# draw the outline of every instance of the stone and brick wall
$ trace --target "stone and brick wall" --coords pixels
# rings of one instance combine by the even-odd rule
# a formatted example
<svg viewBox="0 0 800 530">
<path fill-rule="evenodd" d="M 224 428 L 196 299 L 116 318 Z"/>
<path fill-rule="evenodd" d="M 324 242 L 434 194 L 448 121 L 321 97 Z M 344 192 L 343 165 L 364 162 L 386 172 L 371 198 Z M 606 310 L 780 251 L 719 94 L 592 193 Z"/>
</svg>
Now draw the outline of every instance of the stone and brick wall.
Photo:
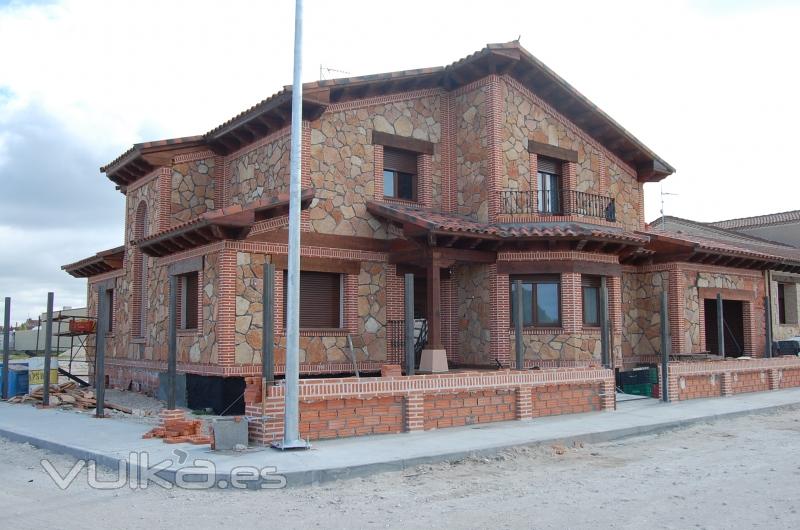
<svg viewBox="0 0 800 530">
<path fill-rule="evenodd" d="M 290 149 L 291 137 L 290 132 L 287 128 L 247 146 L 225 157 L 226 204 L 240 204 L 245 206 L 262 197 L 274 196 L 280 193 L 288 193 L 290 168 Z"/>
<path fill-rule="evenodd" d="M 216 173 L 220 168 L 221 157 L 216 157 L 209 151 L 177 156 L 171 169 L 172 169 L 170 204 L 170 225 L 173 226 L 190 220 L 208 211 L 221 207 L 215 200 L 218 192 L 216 188 L 218 184 Z"/>
<path fill-rule="evenodd" d="M 468 372 L 406 377 L 320 379 L 300 380 L 300 435 L 312 439 L 353 436 L 378 433 L 415 431 L 510 420 L 527 420 L 541 416 L 613 409 L 616 405 L 612 370 L 587 368 L 531 371 Z M 280 439 L 283 433 L 284 386 L 269 386 L 264 400 L 259 389 L 245 394 L 258 399 L 246 403 L 246 414 L 250 419 L 250 438 L 252 443 L 267 444 Z M 259 377 L 248 380 L 250 385 L 262 385 Z"/>
</svg>

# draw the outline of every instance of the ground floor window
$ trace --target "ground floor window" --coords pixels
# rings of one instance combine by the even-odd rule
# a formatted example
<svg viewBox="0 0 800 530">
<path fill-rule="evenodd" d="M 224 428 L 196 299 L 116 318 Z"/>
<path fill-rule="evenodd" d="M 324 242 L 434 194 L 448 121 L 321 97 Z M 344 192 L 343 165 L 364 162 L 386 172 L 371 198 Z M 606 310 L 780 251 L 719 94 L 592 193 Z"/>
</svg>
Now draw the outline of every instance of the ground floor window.
<svg viewBox="0 0 800 530">
<path fill-rule="evenodd" d="M 112 333 L 114 330 L 114 289 L 109 289 L 105 291 L 105 302 L 106 306 L 105 309 L 107 320 L 107 332 Z"/>
<path fill-rule="evenodd" d="M 599 276 L 582 275 L 581 280 L 583 325 L 591 327 L 600 327 L 600 291 L 601 281 Z"/>
<path fill-rule="evenodd" d="M 511 288 L 511 313 L 513 322 L 515 309 L 514 305 L 516 285 L 516 280 L 521 280 L 522 312 L 523 326 L 550 327 L 559 327 L 561 323 L 560 290 L 560 275 L 529 275 L 527 276 L 510 276 Z"/>
<path fill-rule="evenodd" d="M 797 299 L 797 284 L 793 283 L 777 283 L 778 320 L 779 324 L 796 324 L 798 321 L 797 308 L 798 310 Z"/>
<path fill-rule="evenodd" d="M 342 294 L 342 275 L 337 273 L 306 271 L 300 271 L 300 328 L 329 329 L 338 329 L 342 327 L 341 316 Z M 288 282 L 288 275 L 284 270 L 284 323 L 285 325 L 286 305 Z"/>
<path fill-rule="evenodd" d="M 185 274 L 179 275 L 177 279 L 178 287 L 178 291 L 177 296 L 179 308 L 178 316 L 179 316 L 178 322 L 180 329 L 187 330 L 196 330 L 198 326 L 199 285 L 199 275 L 197 271 L 193 271 Z"/>
</svg>

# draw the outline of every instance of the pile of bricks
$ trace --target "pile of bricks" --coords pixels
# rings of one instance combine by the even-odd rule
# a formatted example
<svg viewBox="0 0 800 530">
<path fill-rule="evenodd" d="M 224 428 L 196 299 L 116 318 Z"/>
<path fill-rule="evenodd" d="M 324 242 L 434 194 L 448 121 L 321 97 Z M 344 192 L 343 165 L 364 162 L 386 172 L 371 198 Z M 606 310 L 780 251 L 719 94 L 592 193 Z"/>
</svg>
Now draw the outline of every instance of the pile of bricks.
<svg viewBox="0 0 800 530">
<path fill-rule="evenodd" d="M 161 412 L 161 424 L 143 435 L 143 439 L 158 438 L 162 438 L 164 442 L 169 444 L 182 443 L 189 443 L 199 445 L 212 444 L 212 436 L 203 433 L 203 420 L 187 420 L 183 411 L 167 411 Z"/>
</svg>

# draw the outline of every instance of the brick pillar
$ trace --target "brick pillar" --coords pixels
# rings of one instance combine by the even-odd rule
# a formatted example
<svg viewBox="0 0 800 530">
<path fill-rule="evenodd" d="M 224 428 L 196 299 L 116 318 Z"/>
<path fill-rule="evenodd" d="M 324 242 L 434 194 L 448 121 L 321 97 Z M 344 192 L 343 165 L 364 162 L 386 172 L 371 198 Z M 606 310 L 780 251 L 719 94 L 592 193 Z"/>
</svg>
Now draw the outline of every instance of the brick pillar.
<svg viewBox="0 0 800 530">
<path fill-rule="evenodd" d="M 248 422 L 249 442 L 255 445 L 268 445 L 273 442 L 282 439 L 284 426 L 284 422 L 285 404 L 283 395 L 278 396 L 271 396 L 267 398 L 262 407 L 262 403 L 247 404 L 245 408 L 245 415 L 253 419 Z"/>
<path fill-rule="evenodd" d="M 417 157 L 418 187 L 418 202 L 423 206 L 428 208 L 432 206 L 432 186 L 433 188 L 431 170 L 431 155 L 426 154 L 422 154 Z"/>
<path fill-rule="evenodd" d="M 224 179 L 225 174 L 224 172 L 225 160 L 223 156 L 213 156 L 214 164 L 213 176 L 214 186 L 214 195 L 213 199 L 214 203 L 214 208 L 217 209 L 222 208 L 224 204 L 224 198 L 225 194 L 224 189 L 225 184 Z"/>
<path fill-rule="evenodd" d="M 486 111 L 487 151 L 488 172 L 486 186 L 486 190 L 488 198 L 488 223 L 496 222 L 501 208 L 500 199 L 501 179 L 503 171 L 502 136 L 503 102 L 499 75 L 490 75 L 486 86 L 487 90 Z"/>
<path fill-rule="evenodd" d="M 743 344 L 744 355 L 749 356 L 756 356 L 757 351 L 755 336 L 756 338 L 754 312 L 754 303 L 751 301 L 743 303 L 743 329 L 744 346 Z M 763 340 L 763 333 L 762 336 L 762 342 Z"/>
<path fill-rule="evenodd" d="M 672 374 L 668 374 L 668 387 L 669 397 L 671 401 L 680 401 L 679 390 L 679 376 Z"/>
<path fill-rule="evenodd" d="M 778 369 L 769 369 L 768 372 L 769 390 L 775 390 L 780 389 L 780 381 L 782 377 L 782 371 Z"/>
<path fill-rule="evenodd" d="M 602 381 L 600 387 L 600 404 L 601 410 L 614 410 L 616 403 L 616 395 L 615 382 L 613 376 Z"/>
<path fill-rule="evenodd" d="M 599 195 L 605 195 L 608 193 L 610 185 L 608 176 L 607 167 L 607 160 L 604 152 L 601 151 L 598 162 L 599 162 Z"/>
<path fill-rule="evenodd" d="M 381 201 L 384 197 L 384 178 L 383 173 L 384 167 L 384 149 L 382 145 L 373 145 L 373 153 L 374 185 L 374 198 Z"/>
<path fill-rule="evenodd" d="M 344 275 L 343 284 L 344 295 L 343 302 L 343 328 L 356 335 L 359 331 L 358 326 L 359 325 L 358 310 L 358 280 L 359 276 L 354 274 Z"/>
<path fill-rule="evenodd" d="M 538 155 L 534 153 L 529 153 L 530 175 L 530 181 L 529 185 L 531 213 L 538 213 Z"/>
<path fill-rule="evenodd" d="M 404 430 L 408 432 L 421 431 L 424 429 L 424 399 L 422 393 L 410 393 L 404 397 Z"/>
<path fill-rule="evenodd" d="M 441 280 L 442 328 L 442 334 L 443 344 L 446 350 L 447 358 L 449 362 L 457 362 L 459 358 L 458 353 L 458 331 L 457 308 L 457 291 L 454 280 L 451 278 Z"/>
<path fill-rule="evenodd" d="M 576 208 L 574 203 L 572 191 L 576 190 L 577 186 L 577 176 L 576 163 L 572 162 L 563 162 L 562 166 L 563 178 L 564 182 L 562 187 L 563 199 L 562 197 L 563 210 L 565 214 L 573 214 Z"/>
<path fill-rule="evenodd" d="M 533 415 L 532 390 L 532 386 L 520 386 L 515 389 L 516 395 L 516 420 L 525 420 L 532 419 Z"/>
<path fill-rule="evenodd" d="M 490 361 L 492 362 L 496 359 L 504 366 L 510 366 L 511 362 L 510 353 L 510 335 L 509 331 L 510 321 L 509 288 L 509 276 L 505 274 L 498 274 L 496 264 L 488 265 L 488 277 L 490 284 L 491 317 L 490 326 Z"/>
<path fill-rule="evenodd" d="M 386 315 L 387 321 L 393 321 L 398 322 L 403 320 L 404 289 L 403 278 L 397 275 L 396 266 L 393 264 L 386 264 Z M 403 351 L 402 342 L 403 330 L 401 325 L 394 324 L 389 327 L 387 334 L 387 362 L 394 364 L 403 364 Z"/>
<path fill-rule="evenodd" d="M 171 204 L 172 182 L 172 168 L 162 167 L 158 179 L 158 190 L 159 194 L 158 205 L 158 230 L 161 231 L 167 230 L 170 226 L 171 220 Z"/>
<path fill-rule="evenodd" d="M 733 379 L 732 375 L 729 371 L 721 374 L 720 378 L 721 396 L 725 397 L 733 395 L 733 391 L 732 387 Z"/>
<path fill-rule="evenodd" d="M 441 98 L 441 162 L 442 166 L 441 201 L 441 209 L 445 212 L 455 212 L 456 208 L 457 185 L 456 178 L 456 131 L 454 102 L 451 94 L 443 94 Z"/>
<path fill-rule="evenodd" d="M 679 269 L 668 270 L 668 307 L 670 330 L 671 344 L 673 353 L 681 353 L 686 351 L 685 337 L 684 298 L 684 293 L 686 286 L 683 272 Z"/>
<path fill-rule="evenodd" d="M 582 327 L 582 313 L 580 279 L 580 273 L 570 272 L 566 272 L 561 274 L 561 298 L 562 326 L 565 333 L 578 333 Z"/>
<path fill-rule="evenodd" d="M 311 129 L 309 121 L 302 121 L 302 128 L 301 163 L 301 190 L 312 188 L 310 165 L 311 158 L 310 154 L 311 138 Z M 310 208 L 301 211 L 300 228 L 302 232 L 311 232 Z"/>
<path fill-rule="evenodd" d="M 232 366 L 235 361 L 235 304 L 236 250 L 225 248 L 219 254 L 219 274 L 218 278 L 219 288 L 219 298 L 216 319 L 216 331 L 218 354 L 218 364 L 224 366 Z"/>
</svg>

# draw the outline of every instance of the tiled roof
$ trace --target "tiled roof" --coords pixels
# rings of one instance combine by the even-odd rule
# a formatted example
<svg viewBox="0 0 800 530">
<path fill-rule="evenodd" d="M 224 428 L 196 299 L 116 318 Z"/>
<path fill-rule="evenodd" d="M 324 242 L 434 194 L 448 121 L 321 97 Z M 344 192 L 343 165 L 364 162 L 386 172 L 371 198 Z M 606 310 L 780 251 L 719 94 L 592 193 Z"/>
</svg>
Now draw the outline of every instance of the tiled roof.
<svg viewBox="0 0 800 530">
<path fill-rule="evenodd" d="M 144 149 L 152 147 L 157 147 L 176 146 L 197 141 L 202 140 L 202 136 L 187 136 L 189 137 L 184 137 L 169 139 L 165 139 L 153 141 L 143 142 L 135 144 L 129 149 L 117 157 L 117 158 L 100 168 L 101 173 L 112 169 L 121 162 L 132 155 L 137 154 Z"/>
<path fill-rule="evenodd" d="M 125 250 L 124 245 L 96 253 L 94 256 L 88 257 L 73 263 L 60 267 L 75 278 L 84 278 L 120 269 L 124 258 Z"/>
<path fill-rule="evenodd" d="M 789 262 L 800 265 L 800 249 L 759 240 L 742 241 L 723 240 L 716 238 L 711 234 L 704 236 L 682 233 L 666 230 L 649 230 L 645 233 L 653 238 L 664 237 L 694 245 L 695 249 L 699 251 L 707 251 L 711 253 L 719 253 L 731 255 L 738 255 L 776 263 Z"/>
<path fill-rule="evenodd" d="M 730 229 L 735 229 L 759 227 L 781 224 L 792 222 L 800 222 L 800 210 L 781 212 L 772 214 L 732 219 L 708 223 L 711 225 L 719 228 Z"/>
<path fill-rule="evenodd" d="M 550 239 L 554 238 L 577 239 L 584 238 L 624 242 L 630 244 L 643 245 L 649 240 L 646 236 L 624 231 L 620 229 L 573 222 L 489 223 L 480 222 L 465 216 L 445 213 L 412 205 L 389 203 L 371 201 L 367 203 L 368 210 L 374 214 L 395 222 L 410 223 L 435 233 L 448 233 L 464 235 L 473 235 L 486 238 L 501 239 Z"/>
</svg>

